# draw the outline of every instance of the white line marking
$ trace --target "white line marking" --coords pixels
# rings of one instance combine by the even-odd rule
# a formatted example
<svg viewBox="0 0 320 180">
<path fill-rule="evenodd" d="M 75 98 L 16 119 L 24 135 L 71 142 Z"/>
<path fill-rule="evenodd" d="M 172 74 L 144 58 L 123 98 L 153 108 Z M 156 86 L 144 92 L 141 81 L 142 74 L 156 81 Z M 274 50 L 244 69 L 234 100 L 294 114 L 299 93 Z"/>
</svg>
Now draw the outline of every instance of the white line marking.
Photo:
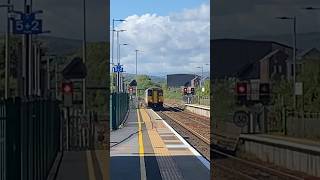
<svg viewBox="0 0 320 180">
<path fill-rule="evenodd" d="M 203 163 L 206 168 L 210 170 L 210 162 L 205 158 L 195 149 L 186 141 L 168 124 L 155 112 L 152 109 L 151 111 L 158 116 L 159 120 L 161 119 L 164 124 L 175 134 L 182 143 L 189 147 L 189 150 Z"/>
<path fill-rule="evenodd" d="M 166 145 L 167 148 L 189 148 L 189 146 L 184 144 L 178 144 L 180 145 L 173 144 L 175 145 L 172 144 L 170 145 Z"/>
</svg>

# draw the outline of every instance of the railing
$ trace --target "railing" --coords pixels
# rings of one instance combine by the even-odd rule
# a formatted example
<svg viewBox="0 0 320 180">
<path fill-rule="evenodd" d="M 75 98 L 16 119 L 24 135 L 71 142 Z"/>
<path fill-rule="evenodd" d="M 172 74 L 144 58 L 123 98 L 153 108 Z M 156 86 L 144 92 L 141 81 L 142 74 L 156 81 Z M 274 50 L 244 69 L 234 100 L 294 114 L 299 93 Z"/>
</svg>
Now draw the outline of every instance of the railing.
<svg viewBox="0 0 320 180">
<path fill-rule="evenodd" d="M 210 98 L 208 97 L 194 96 L 190 96 L 188 101 L 188 97 L 183 97 L 183 101 L 186 103 L 191 104 L 197 104 L 206 106 L 210 106 Z"/>
<path fill-rule="evenodd" d="M 63 108 L 61 112 L 62 112 L 62 120 L 63 118 L 62 125 L 62 146 L 64 151 L 74 151 L 94 149 L 95 147 L 95 127 L 97 119 L 94 117 L 96 112 L 92 111 L 88 111 L 85 115 L 82 110 L 83 109 L 73 108 Z"/>
<path fill-rule="evenodd" d="M 320 130 L 319 132 L 320 126 L 320 113 L 318 112 L 297 112 L 286 110 L 285 117 L 285 126 L 284 128 L 286 136 L 287 135 L 302 138 L 314 138 L 319 139 L 320 137 Z"/>
<path fill-rule="evenodd" d="M 6 108 L 5 103 L 6 102 L 2 101 L 0 103 L 0 180 L 5 180 L 6 178 L 6 123 L 7 119 L 6 114 Z"/>
<path fill-rule="evenodd" d="M 1 156 L 0 161 L 0 166 L 1 172 L 0 179 L 13 180 L 24 179 L 33 180 L 42 180 L 46 178 L 59 150 L 60 144 L 60 110 L 57 101 L 53 100 L 34 98 L 24 99 L 16 98 L 14 99 L 10 99 L 0 102 L 0 119 L 1 140 L 0 152 Z M 3 159 L 3 154 L 5 155 Z"/>
<path fill-rule="evenodd" d="M 111 119 L 110 123 L 110 127 L 114 130 L 118 129 L 118 128 L 123 122 L 124 121 L 128 111 L 129 107 L 129 97 L 127 93 L 112 93 L 110 96 L 110 119 Z"/>
</svg>

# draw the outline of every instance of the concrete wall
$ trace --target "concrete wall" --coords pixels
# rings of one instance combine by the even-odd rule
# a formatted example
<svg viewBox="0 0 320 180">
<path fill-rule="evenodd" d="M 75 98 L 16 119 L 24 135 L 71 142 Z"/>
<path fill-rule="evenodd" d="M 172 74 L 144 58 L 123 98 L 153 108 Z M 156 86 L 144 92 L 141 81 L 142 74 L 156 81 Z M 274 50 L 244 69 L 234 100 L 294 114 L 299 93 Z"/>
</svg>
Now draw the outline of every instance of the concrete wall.
<svg viewBox="0 0 320 180">
<path fill-rule="evenodd" d="M 302 172 L 306 173 L 310 175 L 320 177 L 320 145 L 319 147 L 303 145 L 302 144 L 299 148 L 298 144 L 292 145 L 295 143 L 287 143 L 287 145 L 283 144 L 274 144 L 271 142 L 261 142 L 254 140 L 250 140 L 245 138 L 241 138 L 245 142 L 239 146 L 240 151 L 245 153 L 250 154 L 262 160 L 263 161 L 271 163 L 285 168 Z"/>
<path fill-rule="evenodd" d="M 196 105 L 190 104 L 186 104 L 185 109 L 186 109 L 192 112 L 193 113 L 198 114 L 203 116 L 211 118 L 210 117 L 210 107 L 206 106 Z"/>
<path fill-rule="evenodd" d="M 286 125 L 287 123 L 287 132 L 289 136 L 291 136 L 303 138 L 319 138 L 320 136 L 320 114 L 318 113 L 313 116 L 314 117 L 310 116 L 304 117 L 305 116 L 295 117 L 288 117 L 287 120 Z"/>
</svg>

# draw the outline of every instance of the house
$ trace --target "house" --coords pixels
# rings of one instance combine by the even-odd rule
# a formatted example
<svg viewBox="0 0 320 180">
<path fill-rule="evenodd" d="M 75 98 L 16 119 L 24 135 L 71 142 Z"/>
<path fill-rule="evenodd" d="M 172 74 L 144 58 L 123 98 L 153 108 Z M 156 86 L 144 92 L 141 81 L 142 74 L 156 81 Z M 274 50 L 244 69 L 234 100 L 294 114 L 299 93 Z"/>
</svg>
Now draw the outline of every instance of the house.
<svg viewBox="0 0 320 180">
<path fill-rule="evenodd" d="M 167 75 L 167 86 L 170 88 L 180 88 L 182 86 L 191 86 L 192 82 L 191 81 L 197 76 L 193 74 L 169 74 L 171 75 Z"/>
<path fill-rule="evenodd" d="M 212 73 L 214 79 L 229 78 L 236 78 L 242 80 L 259 80 L 268 81 L 271 79 L 288 78 L 288 60 L 292 59 L 293 48 L 286 45 L 271 41 L 244 40 L 242 39 L 217 39 L 211 41 L 212 63 Z"/>
<path fill-rule="evenodd" d="M 196 87 L 200 86 L 201 78 L 200 76 L 197 76 L 191 80 L 191 87 Z"/>
</svg>

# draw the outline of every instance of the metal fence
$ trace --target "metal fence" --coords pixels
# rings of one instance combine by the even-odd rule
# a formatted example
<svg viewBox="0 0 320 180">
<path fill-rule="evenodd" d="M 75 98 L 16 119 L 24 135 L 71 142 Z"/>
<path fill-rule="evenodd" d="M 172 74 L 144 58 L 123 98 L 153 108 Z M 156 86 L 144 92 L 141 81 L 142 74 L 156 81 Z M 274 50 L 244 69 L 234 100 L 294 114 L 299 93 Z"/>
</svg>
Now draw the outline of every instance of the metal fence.
<svg viewBox="0 0 320 180">
<path fill-rule="evenodd" d="M 286 113 L 285 121 L 285 125 L 284 130 L 285 128 L 285 134 L 291 136 L 302 138 L 315 138 L 319 139 L 320 137 L 320 130 L 319 132 L 320 126 L 320 113 L 318 112 L 296 112 L 287 110 Z"/>
<path fill-rule="evenodd" d="M 0 178 L 2 180 L 41 180 L 46 179 L 47 176 L 59 150 L 60 144 L 60 138 L 59 134 L 60 130 L 60 110 L 57 101 L 53 100 L 34 98 L 24 99 L 16 98 L 5 100 L 0 102 L 0 114 L 1 120 L 0 124 L 1 136 L 0 155 L 1 153 L 0 164 L 1 173 Z"/>
<path fill-rule="evenodd" d="M 0 103 L 0 180 L 5 180 L 6 174 L 6 138 L 6 108 L 5 103 L 6 102 L 2 101 Z"/>
<path fill-rule="evenodd" d="M 112 93 L 110 96 L 110 119 L 111 119 L 110 123 L 110 127 L 114 130 L 118 129 L 118 128 L 123 122 L 124 121 L 128 111 L 129 107 L 129 95 L 126 93 Z"/>
<path fill-rule="evenodd" d="M 183 99 L 184 103 L 191 104 L 197 104 L 206 106 L 210 106 L 210 97 L 194 96 L 184 96 Z"/>
<path fill-rule="evenodd" d="M 72 108 L 64 108 L 62 111 L 62 116 L 63 122 L 62 127 L 62 135 L 63 149 L 67 151 L 87 150 L 92 149 L 94 148 L 95 136 L 95 123 L 93 122 L 97 121 L 94 117 L 96 112 L 90 111 L 85 114 L 83 113 L 82 109 Z"/>
</svg>

